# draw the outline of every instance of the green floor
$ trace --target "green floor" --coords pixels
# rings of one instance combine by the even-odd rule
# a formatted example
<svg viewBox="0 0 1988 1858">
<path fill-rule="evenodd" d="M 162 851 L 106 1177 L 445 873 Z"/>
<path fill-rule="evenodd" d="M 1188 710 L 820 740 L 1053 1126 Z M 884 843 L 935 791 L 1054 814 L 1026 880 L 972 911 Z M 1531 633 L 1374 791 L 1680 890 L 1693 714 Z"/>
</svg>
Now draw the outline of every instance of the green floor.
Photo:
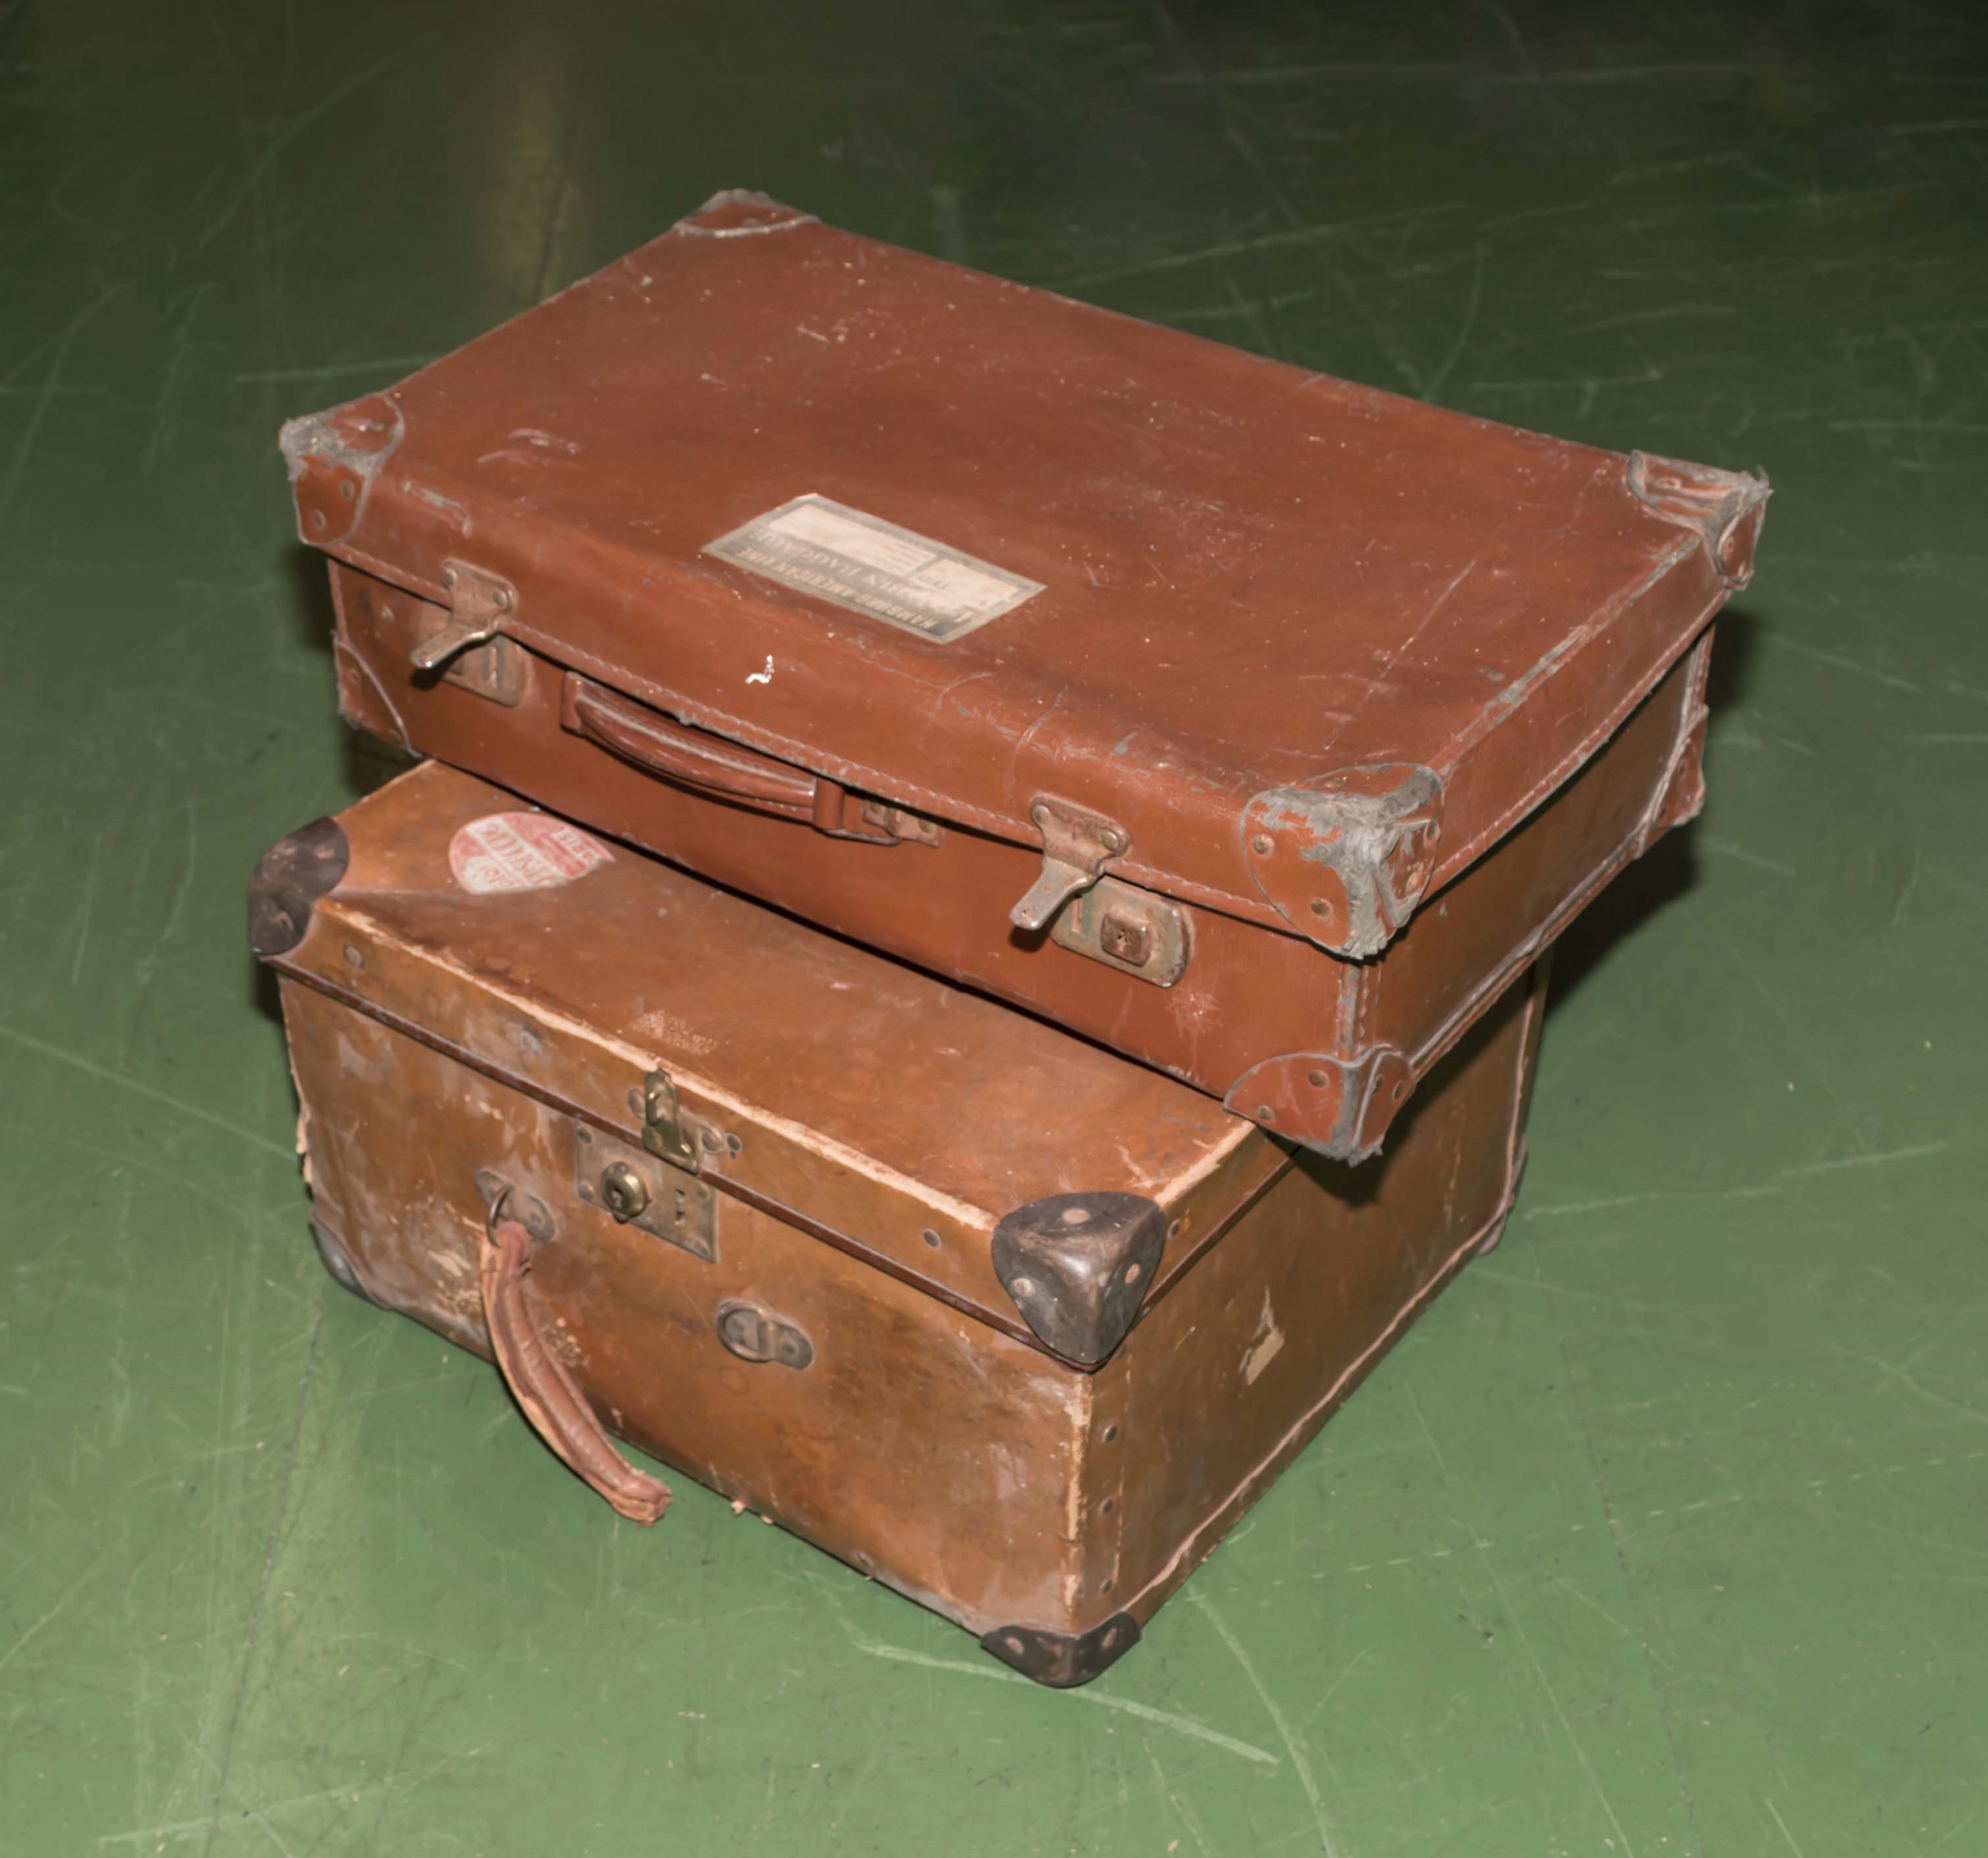
<svg viewBox="0 0 1988 1858">
<path fill-rule="evenodd" d="M 8 1853 L 940 1853 L 1954 1855 L 1988 1851 L 1988 12 L 1977 5 L 1077 4 L 198 6 L 18 0 L 0 9 L 0 1850 Z M 240 894 L 257 851 L 363 780 L 334 716 L 322 596 L 294 543 L 274 435 L 280 418 L 382 385 L 739 184 L 762 186 L 843 224 L 1316 367 L 1575 438 L 1769 470 L 1777 486 L 1756 582 L 1722 628 L 1708 808 L 1570 937 L 1540 1070 L 1530 1179 L 1503 1250 L 1467 1274 L 1114 1671 L 1081 1693 L 1050 1694 L 1002 1671 L 958 1630 L 693 1487 L 653 1535 L 618 1522 L 527 1436 L 490 1369 L 333 1288 L 308 1246 L 280 1036 L 244 952 Z"/>
</svg>

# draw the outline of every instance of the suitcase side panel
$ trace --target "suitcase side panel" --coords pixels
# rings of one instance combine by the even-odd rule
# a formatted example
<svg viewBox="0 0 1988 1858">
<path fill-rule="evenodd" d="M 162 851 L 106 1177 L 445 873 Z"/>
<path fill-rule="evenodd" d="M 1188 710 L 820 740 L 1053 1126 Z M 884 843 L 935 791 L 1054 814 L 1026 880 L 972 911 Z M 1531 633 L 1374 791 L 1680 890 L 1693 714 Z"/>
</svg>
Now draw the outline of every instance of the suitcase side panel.
<svg viewBox="0 0 1988 1858">
<path fill-rule="evenodd" d="M 1530 962 L 1600 889 L 1657 836 L 1652 827 L 1675 786 L 1689 783 L 1702 737 L 1701 692 L 1712 639 L 1709 632 L 1676 665 L 1597 757 L 1509 838 L 1425 904 L 1382 959 L 1370 966 L 1352 1044 L 1405 1051 L 1425 1065 L 1516 970 Z"/>
<path fill-rule="evenodd" d="M 1344 1159 L 1371 1152 L 1414 1081 L 1643 841 L 1638 831 L 1667 780 L 1679 719 L 1704 648 L 1687 658 L 1590 763 L 1521 828 L 1424 905 L 1394 947 L 1367 964 L 1344 963 L 1298 936 L 1192 903 L 1181 903 L 1192 954 L 1178 983 L 1160 988 L 1041 938 L 1010 932 L 1006 910 L 1039 868 L 1035 855 L 1001 841 L 948 828 L 940 846 L 877 846 L 824 836 L 801 821 L 752 812 L 649 776 L 561 727 L 561 668 L 513 645 L 526 668 L 519 702 L 501 706 L 445 681 L 415 681 L 407 659 L 418 602 L 369 577 L 333 566 L 340 621 L 341 697 L 354 723 L 512 784 L 537 800 L 836 931 L 1018 1003 L 1221 1098 L 1231 1111 Z M 1271 1066 L 1280 1081 L 1252 1076 Z"/>
<path fill-rule="evenodd" d="M 1092 1563 L 1092 1615 L 1121 1608 L 1145 1620 L 1307 1442 L 1425 1305 L 1483 1244 L 1496 1240 L 1523 1163 L 1523 1126 L 1545 993 L 1541 976 L 1511 988 L 1438 1067 L 1376 1167 L 1354 1175 L 1304 1159 L 1132 1333 L 1123 1352 L 1099 1376 L 1098 1399 L 1125 1411 L 1122 1438 L 1093 1449 L 1087 1512 L 1111 1499 L 1120 1523 L 1114 1562 Z"/>
<path fill-rule="evenodd" d="M 283 1004 L 311 1150 L 318 1220 L 347 1257 L 367 1295 L 487 1355 L 475 1266 L 485 1209 L 475 1176 L 486 1169 L 546 1207 L 556 1236 L 536 1249 L 529 1291 L 555 1348 L 611 1429 L 661 1459 L 979 1633 L 1019 1617 L 1068 1626 L 1080 1584 L 1073 1508 L 1089 1430 L 1090 1379 L 746 1206 L 722 1207 L 715 1259 L 702 1259 L 574 1198 L 570 1120 L 313 990 L 286 981 Z M 742 1359 L 719 1339 L 718 1311 L 735 1303 L 750 1306 L 804 1334 L 813 1355 L 805 1369 Z M 546 1460 L 548 1501 L 561 1488 Z"/>
</svg>

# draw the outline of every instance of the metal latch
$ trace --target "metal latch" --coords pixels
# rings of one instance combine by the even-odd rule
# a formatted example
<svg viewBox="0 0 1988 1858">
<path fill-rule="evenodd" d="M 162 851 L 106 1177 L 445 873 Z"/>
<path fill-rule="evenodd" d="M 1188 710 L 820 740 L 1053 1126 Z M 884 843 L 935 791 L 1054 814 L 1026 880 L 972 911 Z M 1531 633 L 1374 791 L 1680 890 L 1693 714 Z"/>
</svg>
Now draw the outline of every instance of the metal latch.
<svg viewBox="0 0 1988 1858">
<path fill-rule="evenodd" d="M 574 1192 L 580 1202 L 607 1213 L 617 1223 L 637 1227 L 708 1261 L 716 1258 L 718 1196 L 714 1186 L 695 1174 L 599 1129 L 576 1122 L 573 1134 Z"/>
<path fill-rule="evenodd" d="M 641 1099 L 644 1122 L 642 1146 L 651 1153 L 695 1175 L 702 1167 L 700 1146 L 695 1129 L 688 1127 L 680 1110 L 674 1082 L 666 1072 L 656 1071 L 645 1076 Z"/>
<path fill-rule="evenodd" d="M 421 670 L 435 670 L 467 647 L 492 639 L 516 604 L 516 591 L 507 580 L 487 570 L 458 560 L 443 563 L 441 579 L 450 594 L 450 622 L 417 642 L 410 655 L 412 663 Z"/>
<path fill-rule="evenodd" d="M 1184 973 L 1191 952 L 1186 912 L 1171 901 L 1108 875 L 1067 903 L 1050 926 L 1052 942 L 1161 987 L 1172 987 Z"/>
<path fill-rule="evenodd" d="M 1097 882 L 1107 861 L 1122 855 L 1129 849 L 1130 834 L 1117 824 L 1097 814 L 1047 796 L 1037 796 L 1030 806 L 1030 818 L 1043 837 L 1043 868 L 1034 883 L 1009 912 L 1009 920 L 1026 931 L 1042 929 L 1069 898 Z"/>
</svg>

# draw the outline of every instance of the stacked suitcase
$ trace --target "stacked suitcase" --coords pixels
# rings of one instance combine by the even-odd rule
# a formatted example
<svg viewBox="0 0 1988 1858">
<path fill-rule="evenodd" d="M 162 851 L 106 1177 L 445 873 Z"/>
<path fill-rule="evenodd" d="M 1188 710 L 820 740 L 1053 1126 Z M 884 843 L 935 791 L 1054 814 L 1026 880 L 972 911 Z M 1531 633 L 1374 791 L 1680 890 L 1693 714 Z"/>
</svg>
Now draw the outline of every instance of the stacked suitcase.
<svg viewBox="0 0 1988 1858">
<path fill-rule="evenodd" d="M 341 706 L 358 727 L 431 760 L 268 854 L 251 888 L 251 943 L 281 977 L 319 1250 L 343 1284 L 493 1359 L 549 1447 L 625 1516 L 653 1522 L 668 1493 L 612 1445 L 610 1430 L 965 1626 L 1016 1670 L 1063 1685 L 1104 1669 L 1456 1268 L 1496 1238 L 1516 1191 L 1550 944 L 1614 872 L 1697 808 L 1712 618 L 1749 572 L 1767 492 L 1756 478 L 1550 441 L 1286 367 L 844 234 L 757 195 L 728 194 L 620 262 L 384 393 L 291 424 L 282 435 L 303 537 L 330 559 Z"/>
</svg>

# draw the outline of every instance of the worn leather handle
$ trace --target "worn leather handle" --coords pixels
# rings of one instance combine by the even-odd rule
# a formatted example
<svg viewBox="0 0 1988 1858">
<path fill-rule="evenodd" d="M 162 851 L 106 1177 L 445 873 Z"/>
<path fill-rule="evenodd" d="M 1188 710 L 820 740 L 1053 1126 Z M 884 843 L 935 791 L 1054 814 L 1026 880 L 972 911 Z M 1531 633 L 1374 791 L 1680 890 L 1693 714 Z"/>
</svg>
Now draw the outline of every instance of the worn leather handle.
<svg viewBox="0 0 1988 1858">
<path fill-rule="evenodd" d="M 831 824 L 840 825 L 841 789 L 833 782 L 668 719 L 576 676 L 568 676 L 566 706 L 567 726 L 599 746 L 663 779 L 761 811 L 817 824 L 823 806 L 833 802 Z"/>
<path fill-rule="evenodd" d="M 479 1259 L 479 1281 L 487 1327 L 499 1369 L 529 1423 L 556 1454 L 622 1515 L 646 1526 L 658 1521 L 671 1502 L 671 1491 L 661 1481 L 632 1467 L 617 1450 L 564 1365 L 546 1344 L 523 1293 L 532 1240 L 523 1225 L 502 1215 L 505 1197 L 500 1196 L 492 1210 Z"/>
</svg>

